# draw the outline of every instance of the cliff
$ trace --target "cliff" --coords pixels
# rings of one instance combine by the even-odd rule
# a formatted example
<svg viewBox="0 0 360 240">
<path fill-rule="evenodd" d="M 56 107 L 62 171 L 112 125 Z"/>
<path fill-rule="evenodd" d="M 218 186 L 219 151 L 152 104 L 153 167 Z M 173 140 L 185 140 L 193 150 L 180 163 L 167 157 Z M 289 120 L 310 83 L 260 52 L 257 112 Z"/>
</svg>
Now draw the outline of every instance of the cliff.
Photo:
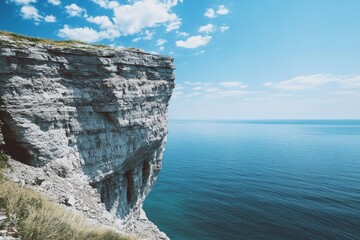
<svg viewBox="0 0 360 240">
<path fill-rule="evenodd" d="M 161 162 L 167 135 L 167 107 L 174 87 L 173 58 L 150 54 L 134 49 L 115 50 L 110 48 L 74 43 L 54 44 L 15 38 L 15 36 L 0 34 L 0 146 L 16 161 L 11 161 L 13 168 L 9 176 L 15 181 L 29 186 L 87 216 L 92 223 L 115 227 L 121 231 L 133 232 L 147 239 L 167 239 L 147 218 L 142 211 L 142 204 L 154 185 L 161 167 Z"/>
</svg>

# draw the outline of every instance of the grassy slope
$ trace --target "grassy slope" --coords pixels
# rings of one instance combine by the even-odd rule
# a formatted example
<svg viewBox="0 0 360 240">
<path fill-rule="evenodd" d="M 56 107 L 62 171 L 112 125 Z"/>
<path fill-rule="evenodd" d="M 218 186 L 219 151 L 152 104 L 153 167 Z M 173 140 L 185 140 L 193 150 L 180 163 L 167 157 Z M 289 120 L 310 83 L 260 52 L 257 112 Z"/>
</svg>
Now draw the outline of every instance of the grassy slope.
<svg viewBox="0 0 360 240">
<path fill-rule="evenodd" d="M 24 240 L 100 240 L 129 240 L 134 238 L 122 236 L 110 230 L 99 228 L 94 228 L 86 224 L 82 218 L 71 211 L 61 206 L 50 201 L 40 194 L 32 190 L 28 189 L 8 180 L 2 172 L 4 168 L 10 167 L 7 162 L 7 158 L 0 150 L 0 212 L 5 211 L 8 218 L 8 224 L 13 228 L 17 229 L 19 237 Z"/>
</svg>

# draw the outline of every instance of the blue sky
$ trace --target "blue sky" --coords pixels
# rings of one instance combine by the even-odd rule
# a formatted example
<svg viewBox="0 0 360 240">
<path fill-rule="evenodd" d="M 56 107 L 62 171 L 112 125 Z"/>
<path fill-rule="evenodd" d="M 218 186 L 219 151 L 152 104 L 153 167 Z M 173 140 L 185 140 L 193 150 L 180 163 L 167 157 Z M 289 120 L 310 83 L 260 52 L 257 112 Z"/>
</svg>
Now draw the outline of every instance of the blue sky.
<svg viewBox="0 0 360 240">
<path fill-rule="evenodd" d="M 176 66 L 177 86 L 170 104 L 170 119 L 265 119 L 360 118 L 360 1 L 356 0 L 185 0 L 120 0 L 116 1 L 104 0 L 0 0 L 0 29 L 33 36 L 55 39 L 78 39 L 83 41 L 106 44 L 116 47 L 136 47 L 151 52 L 174 56 Z"/>
</svg>

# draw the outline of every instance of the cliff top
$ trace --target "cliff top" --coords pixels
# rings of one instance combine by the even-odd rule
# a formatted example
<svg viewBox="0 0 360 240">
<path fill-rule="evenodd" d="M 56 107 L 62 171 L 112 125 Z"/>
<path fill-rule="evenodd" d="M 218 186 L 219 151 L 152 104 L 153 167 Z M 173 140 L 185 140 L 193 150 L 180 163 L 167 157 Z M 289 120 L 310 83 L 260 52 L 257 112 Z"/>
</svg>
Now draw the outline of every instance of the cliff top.
<svg viewBox="0 0 360 240">
<path fill-rule="evenodd" d="M 0 30 L 0 43 L 15 44 L 19 46 L 29 46 L 40 45 L 57 47 L 61 47 L 73 49 L 88 50 L 119 50 L 110 46 L 98 44 L 91 44 L 76 40 L 57 40 L 47 39 L 35 37 L 27 36 L 15 33 Z M 120 50 L 135 52 L 146 54 L 150 54 L 140 49 L 134 48 L 124 48 Z"/>
</svg>

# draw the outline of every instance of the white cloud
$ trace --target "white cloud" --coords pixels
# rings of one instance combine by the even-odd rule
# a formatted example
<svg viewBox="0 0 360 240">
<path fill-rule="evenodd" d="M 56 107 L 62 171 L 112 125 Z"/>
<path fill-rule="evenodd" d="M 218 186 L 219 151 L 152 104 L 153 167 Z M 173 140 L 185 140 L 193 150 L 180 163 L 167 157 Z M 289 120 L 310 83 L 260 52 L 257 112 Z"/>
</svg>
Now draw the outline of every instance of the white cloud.
<svg viewBox="0 0 360 240">
<path fill-rule="evenodd" d="M 322 85 L 329 83 L 336 83 L 341 84 L 343 88 L 356 88 L 360 87 L 360 75 L 349 75 L 343 76 L 339 75 L 321 74 L 313 74 L 315 75 L 300 76 L 292 78 L 292 79 L 276 83 L 272 82 L 268 82 L 263 85 L 266 86 L 283 90 L 300 90 L 313 89 Z"/>
<path fill-rule="evenodd" d="M 231 98 L 235 98 L 242 97 L 249 94 L 252 94 L 253 92 L 237 90 L 225 90 L 217 89 L 213 88 L 215 89 L 210 89 L 213 91 L 206 91 L 206 92 L 203 96 L 207 101 L 212 100 L 216 100 L 220 98 L 230 97 Z"/>
<path fill-rule="evenodd" d="M 211 8 L 207 9 L 204 15 L 205 16 L 209 18 L 214 18 L 218 16 L 219 15 L 225 15 L 229 13 L 229 10 L 223 5 L 219 5 L 217 10 L 215 12 L 215 10 Z"/>
<path fill-rule="evenodd" d="M 226 90 L 224 91 L 220 91 L 216 93 L 216 95 L 221 96 L 236 96 L 248 94 L 250 93 L 246 91 L 234 90 Z"/>
<path fill-rule="evenodd" d="M 102 30 L 117 32 L 118 34 L 123 36 L 141 33 L 142 35 L 134 39 L 134 41 L 144 40 L 148 40 L 152 39 L 155 32 L 148 29 L 161 26 L 165 27 L 167 32 L 175 30 L 179 28 L 181 24 L 181 20 L 172 10 L 172 8 L 182 1 L 172 0 L 128 0 L 126 4 L 120 4 L 116 1 L 106 0 L 91 0 L 103 8 L 112 10 L 114 14 L 112 18 L 105 16 L 88 17 L 85 10 L 74 3 L 64 7 L 70 16 L 79 16 L 83 15 L 90 22 L 98 24 Z"/>
<path fill-rule="evenodd" d="M 48 4 L 49 3 L 56 6 L 61 4 L 61 1 L 59 0 L 48 0 Z"/>
<path fill-rule="evenodd" d="M 276 97 L 274 98 L 283 97 L 291 97 L 296 95 L 294 94 L 285 94 L 280 93 L 276 94 L 269 94 L 268 97 Z"/>
<path fill-rule="evenodd" d="M 22 5 L 27 5 L 31 3 L 36 3 L 36 0 L 10 0 L 10 2 L 14 2 L 15 4 Z"/>
<path fill-rule="evenodd" d="M 59 30 L 58 35 L 58 36 L 62 38 L 69 39 L 84 41 L 89 42 L 95 42 L 104 39 L 112 39 L 119 36 L 119 32 L 115 30 L 111 30 L 111 29 L 99 32 L 91 28 L 85 27 L 76 28 L 72 28 L 65 24 L 63 28 Z"/>
<path fill-rule="evenodd" d="M 219 27 L 220 31 L 223 32 L 227 31 L 230 27 L 226 25 Z"/>
<path fill-rule="evenodd" d="M 193 92 L 184 96 L 185 97 L 192 97 L 201 95 L 201 93 L 199 92 Z"/>
<path fill-rule="evenodd" d="M 283 90 L 302 90 L 314 88 L 321 85 L 325 83 L 331 82 L 336 80 L 337 79 L 330 75 L 318 74 L 314 74 L 316 75 L 305 76 L 301 76 L 293 78 L 289 80 L 284 81 L 277 83 L 268 82 L 264 84 L 266 86 Z"/>
<path fill-rule="evenodd" d="M 106 16 L 98 16 L 94 17 L 90 17 L 86 18 L 87 21 L 93 23 L 97 24 L 99 25 L 101 29 L 113 28 L 114 26 L 113 22 L 111 22 L 109 18 Z"/>
<path fill-rule="evenodd" d="M 205 53 L 205 51 L 203 50 L 196 52 L 195 55 L 199 55 Z"/>
<path fill-rule="evenodd" d="M 182 40 L 176 41 L 176 46 L 184 48 L 192 48 L 190 49 L 196 48 L 198 47 L 207 45 L 210 41 L 212 37 L 210 36 L 206 36 L 196 35 L 198 36 L 193 36 L 188 38 L 188 39 L 184 41 Z"/>
<path fill-rule="evenodd" d="M 180 91 L 174 91 L 172 95 L 175 96 L 180 95 L 184 95 L 184 92 Z"/>
<path fill-rule="evenodd" d="M 46 17 L 45 15 L 44 21 L 47 22 L 51 23 L 56 22 L 56 17 L 52 15 L 47 15 Z"/>
<path fill-rule="evenodd" d="M 164 51 L 165 49 L 165 47 L 164 46 L 160 46 L 159 51 Z"/>
<path fill-rule="evenodd" d="M 181 36 L 185 37 L 189 36 L 189 33 L 185 32 L 176 31 L 177 36 Z"/>
<path fill-rule="evenodd" d="M 42 16 L 40 15 L 39 14 L 37 9 L 33 6 L 29 5 L 24 5 L 26 6 L 22 6 L 20 11 L 23 18 L 24 19 L 35 20 L 33 21 L 38 22 L 42 20 Z"/>
<path fill-rule="evenodd" d="M 177 18 L 177 19 L 169 23 L 166 27 L 166 32 L 169 32 L 180 28 L 181 24 L 181 19 Z"/>
<path fill-rule="evenodd" d="M 152 39 L 155 32 L 154 31 L 146 30 L 145 30 L 143 34 L 144 35 L 143 38 L 145 40 L 151 40 Z"/>
<path fill-rule="evenodd" d="M 188 81 L 184 83 L 187 85 L 196 85 L 209 86 L 212 84 L 208 82 L 190 82 Z"/>
<path fill-rule="evenodd" d="M 131 41 L 134 42 L 138 42 L 143 38 L 139 37 L 137 38 L 135 38 Z"/>
<path fill-rule="evenodd" d="M 70 5 L 65 6 L 65 8 L 68 14 L 73 17 L 76 16 L 81 16 L 82 13 L 86 10 L 80 7 L 74 3 L 73 3 Z"/>
<path fill-rule="evenodd" d="M 213 32 L 215 31 L 215 27 L 214 25 L 209 23 L 209 24 L 202 26 L 200 26 L 198 30 L 200 33 L 204 33 L 208 34 Z"/>
<path fill-rule="evenodd" d="M 91 0 L 95 3 L 99 5 L 104 8 L 108 9 L 112 9 L 119 6 L 119 3 L 115 1 L 103 0 Z"/>
<path fill-rule="evenodd" d="M 151 31 L 147 29 L 147 30 L 144 31 L 140 34 L 143 36 L 139 37 L 138 37 L 132 40 L 133 42 L 137 42 L 141 40 L 150 40 L 154 37 L 152 36 L 156 33 L 153 31 Z"/>
<path fill-rule="evenodd" d="M 167 41 L 168 40 L 162 39 L 158 39 L 156 43 L 156 46 L 160 46 L 164 45 Z"/>
<path fill-rule="evenodd" d="M 234 87 L 243 88 L 247 88 L 247 85 L 245 85 L 240 82 L 233 81 L 231 82 L 221 82 L 218 84 L 224 87 Z"/>
<path fill-rule="evenodd" d="M 181 24 L 181 20 L 176 14 L 172 12 L 171 8 L 177 5 L 177 0 L 138 0 L 140 1 L 131 2 L 132 4 L 119 5 L 113 8 L 114 12 L 114 21 L 118 29 L 121 33 L 125 35 L 129 35 L 137 33 L 146 28 L 159 26 L 160 25 L 166 25 L 166 31 L 171 31 L 179 28 Z"/>
<path fill-rule="evenodd" d="M 225 15 L 229 13 L 229 11 L 224 5 L 221 5 L 217 8 L 219 9 L 215 12 L 219 15 Z"/>
<path fill-rule="evenodd" d="M 206 92 L 210 92 L 208 93 L 213 92 L 217 92 L 221 90 L 218 88 L 205 88 L 204 91 Z"/>
<path fill-rule="evenodd" d="M 204 15 L 205 16 L 209 18 L 215 18 L 216 16 L 215 11 L 211 8 L 207 9 L 207 10 Z"/>
<path fill-rule="evenodd" d="M 199 87 L 194 87 L 193 90 L 203 90 L 203 87 L 197 86 Z"/>
<path fill-rule="evenodd" d="M 341 80 L 341 84 L 343 84 L 343 87 L 346 88 L 360 88 L 360 75 L 354 75 L 356 76 L 351 76 L 345 77 Z"/>
</svg>

